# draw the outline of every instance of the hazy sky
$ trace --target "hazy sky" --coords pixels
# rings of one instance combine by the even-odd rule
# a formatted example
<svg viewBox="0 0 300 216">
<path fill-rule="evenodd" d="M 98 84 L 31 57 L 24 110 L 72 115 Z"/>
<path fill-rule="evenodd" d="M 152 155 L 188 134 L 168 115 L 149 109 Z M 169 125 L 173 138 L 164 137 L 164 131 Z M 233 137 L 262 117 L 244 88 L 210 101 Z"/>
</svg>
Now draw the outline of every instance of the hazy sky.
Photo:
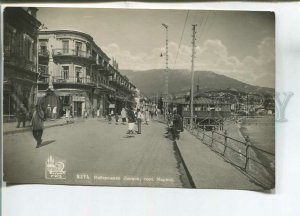
<svg viewBox="0 0 300 216">
<path fill-rule="evenodd" d="M 273 13 L 267 12 L 243 12 L 221 11 L 209 11 L 159 10 L 113 9 L 88 9 L 56 8 L 39 8 L 38 19 L 49 29 L 71 29 L 83 31 L 91 35 L 99 46 L 106 52 L 108 56 L 113 57 L 118 61 L 120 69 L 144 70 L 161 68 L 165 67 L 165 57 L 160 57 L 160 53 L 165 53 L 165 30 L 161 24 L 165 22 L 169 27 L 169 68 L 174 69 L 191 69 L 191 61 L 192 24 L 197 24 L 196 31 L 196 47 L 195 70 L 209 70 L 252 84 L 270 87 L 274 87 L 275 83 L 275 18 Z M 186 16 L 187 21 L 185 25 Z"/>
</svg>

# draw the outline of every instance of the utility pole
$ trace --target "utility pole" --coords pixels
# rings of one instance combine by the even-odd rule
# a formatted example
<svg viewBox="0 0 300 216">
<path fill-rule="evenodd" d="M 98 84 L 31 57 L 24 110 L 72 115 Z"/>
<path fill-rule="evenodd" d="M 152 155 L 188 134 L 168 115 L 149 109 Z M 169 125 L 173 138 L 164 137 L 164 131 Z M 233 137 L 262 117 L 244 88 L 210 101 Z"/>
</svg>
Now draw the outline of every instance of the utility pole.
<svg viewBox="0 0 300 216">
<path fill-rule="evenodd" d="M 190 120 L 190 127 L 192 127 L 194 112 L 193 113 L 194 107 L 194 75 L 194 66 L 195 50 L 195 43 L 196 39 L 195 37 L 196 33 L 195 29 L 196 27 L 195 23 L 193 26 L 192 24 L 192 32 L 193 30 L 192 37 L 192 56 L 191 73 L 191 87 L 190 102 L 191 100 L 190 109 L 190 115 L 191 113 Z"/>
<path fill-rule="evenodd" d="M 165 53 L 166 60 L 165 77 L 164 86 L 165 90 L 164 88 L 164 114 L 166 120 L 166 113 L 168 110 L 168 93 L 169 95 L 168 90 L 168 25 L 164 24 L 161 25 L 166 29 L 166 55 Z"/>
</svg>

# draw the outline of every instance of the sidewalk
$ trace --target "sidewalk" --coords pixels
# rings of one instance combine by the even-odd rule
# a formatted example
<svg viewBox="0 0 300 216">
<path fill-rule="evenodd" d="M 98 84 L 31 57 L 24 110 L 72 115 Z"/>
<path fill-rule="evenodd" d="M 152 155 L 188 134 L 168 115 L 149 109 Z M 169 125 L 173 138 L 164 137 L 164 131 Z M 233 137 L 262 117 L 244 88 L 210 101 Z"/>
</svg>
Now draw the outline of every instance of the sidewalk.
<svg viewBox="0 0 300 216">
<path fill-rule="evenodd" d="M 250 179 L 243 174 L 232 165 L 224 161 L 224 159 L 212 151 L 211 151 L 209 147 L 203 144 L 203 143 L 188 132 L 185 131 L 181 133 L 180 139 L 176 141 L 179 151 L 194 182 L 196 188 L 215 188 L 234 189 L 257 190 L 262 190 L 262 188 L 250 181 Z"/>
<path fill-rule="evenodd" d="M 22 127 L 22 123 L 20 124 L 20 128 L 17 128 L 17 122 L 12 122 L 4 123 L 2 124 L 3 130 L 3 135 L 19 133 L 21 133 L 26 131 L 30 131 L 31 129 L 30 125 L 30 121 L 26 121 L 25 127 Z M 65 118 L 60 118 L 62 119 L 51 120 L 45 121 L 44 124 L 44 128 L 48 128 L 58 126 L 62 126 L 67 124 Z M 72 119 L 70 120 L 74 123 L 76 120 L 74 119 Z"/>
</svg>

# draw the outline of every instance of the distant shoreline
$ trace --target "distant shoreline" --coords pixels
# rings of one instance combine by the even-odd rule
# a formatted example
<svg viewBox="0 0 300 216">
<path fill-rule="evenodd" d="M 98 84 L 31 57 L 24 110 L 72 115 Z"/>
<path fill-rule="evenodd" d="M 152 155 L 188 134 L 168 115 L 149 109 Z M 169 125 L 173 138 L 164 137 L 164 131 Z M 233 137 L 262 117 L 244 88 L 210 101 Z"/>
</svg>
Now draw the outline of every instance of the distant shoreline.
<svg viewBox="0 0 300 216">
<path fill-rule="evenodd" d="M 256 116 L 252 118 L 243 118 L 241 121 L 239 130 L 244 140 L 248 135 L 250 139 L 250 143 L 255 146 L 264 150 L 274 153 L 275 151 L 275 117 L 271 115 L 269 116 Z"/>
</svg>

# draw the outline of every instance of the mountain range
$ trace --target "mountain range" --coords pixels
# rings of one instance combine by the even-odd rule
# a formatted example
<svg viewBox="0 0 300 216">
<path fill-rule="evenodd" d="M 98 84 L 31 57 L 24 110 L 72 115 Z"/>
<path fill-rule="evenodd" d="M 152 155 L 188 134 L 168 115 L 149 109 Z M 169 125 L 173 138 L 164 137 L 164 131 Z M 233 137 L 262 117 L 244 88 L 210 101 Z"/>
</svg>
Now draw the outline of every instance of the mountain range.
<svg viewBox="0 0 300 216">
<path fill-rule="evenodd" d="M 251 85 L 229 77 L 222 75 L 216 73 L 211 71 L 195 71 L 194 76 L 195 91 L 198 84 L 200 92 L 215 90 L 219 90 L 234 89 L 238 91 L 245 92 L 254 92 L 266 94 L 273 94 L 275 93 L 273 88 L 262 87 Z M 148 96 L 158 93 L 163 93 L 164 89 L 164 69 L 154 69 L 152 70 L 139 71 L 127 70 L 121 70 L 122 74 L 127 76 L 132 83 L 138 88 L 140 89 L 142 93 Z M 169 93 L 172 94 L 185 92 L 189 91 L 191 84 L 191 72 L 188 70 L 179 70 L 169 69 Z"/>
</svg>

